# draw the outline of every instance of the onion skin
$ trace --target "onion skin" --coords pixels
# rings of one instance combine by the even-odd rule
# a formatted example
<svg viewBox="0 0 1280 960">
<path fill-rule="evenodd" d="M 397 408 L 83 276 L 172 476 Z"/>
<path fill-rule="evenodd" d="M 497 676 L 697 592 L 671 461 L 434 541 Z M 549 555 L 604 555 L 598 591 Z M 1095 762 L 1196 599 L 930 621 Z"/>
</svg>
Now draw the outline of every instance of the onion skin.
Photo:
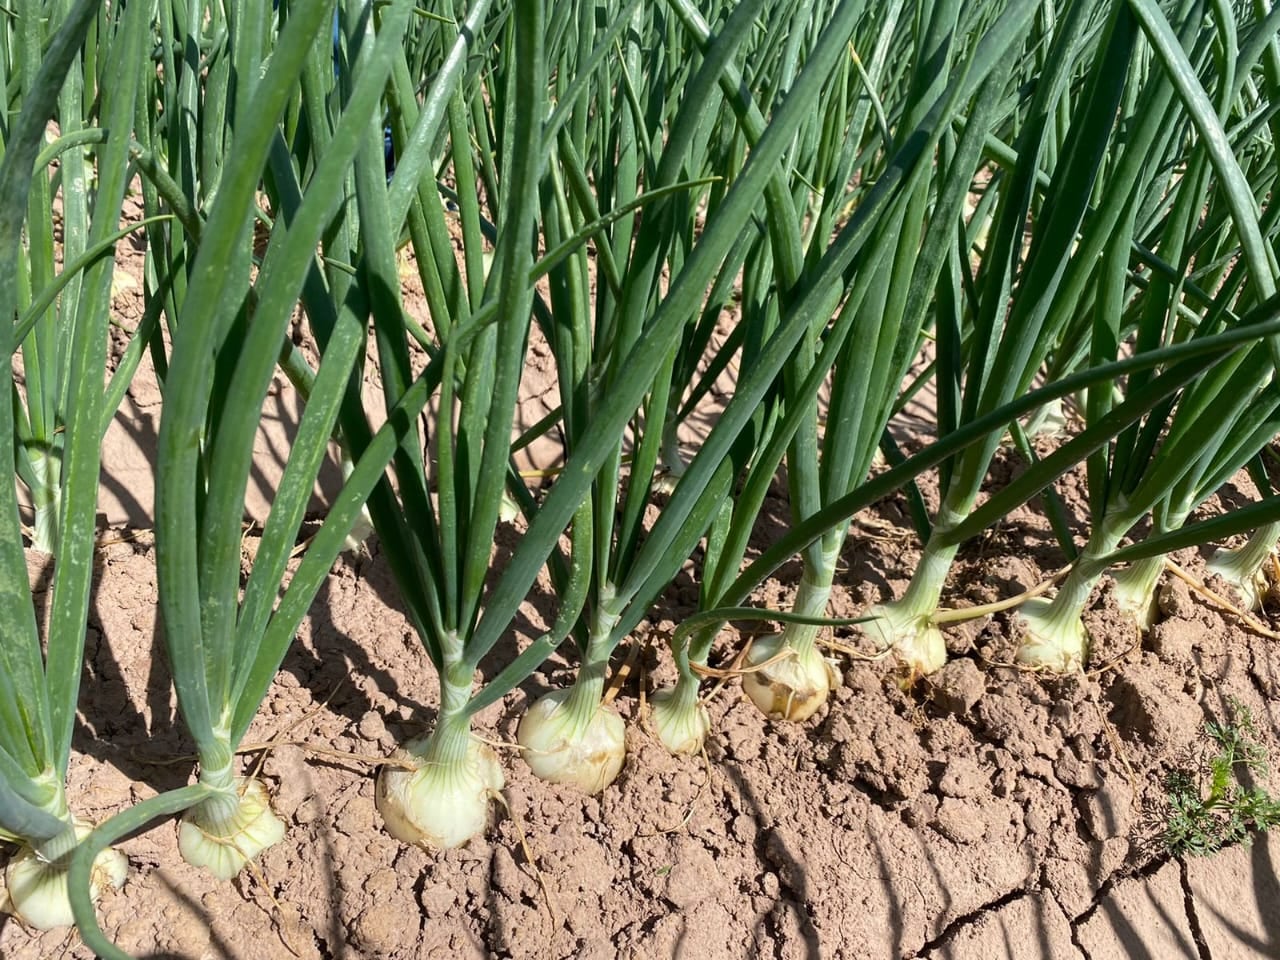
<svg viewBox="0 0 1280 960">
<path fill-rule="evenodd" d="M 491 748 L 476 740 L 470 740 L 464 757 L 452 763 L 435 763 L 423 757 L 426 741 L 417 739 L 393 753 L 393 759 L 406 759 L 422 764 L 415 769 L 386 766 L 378 777 L 375 804 L 389 833 L 400 841 L 432 850 L 452 849 L 463 845 L 486 830 L 489 822 L 489 802 L 492 795 L 502 789 L 505 781 L 497 756 Z"/>
<path fill-rule="evenodd" d="M 596 703 L 590 705 L 591 713 L 585 721 L 576 715 L 572 704 L 568 702 L 574 691 L 570 688 L 552 693 L 537 700 L 521 719 L 516 738 L 524 750 L 523 757 L 535 775 L 548 782 L 572 786 L 589 795 L 601 792 L 616 779 L 625 762 L 625 724 L 613 708 Z"/>
<path fill-rule="evenodd" d="M 1208 562 L 1206 568 L 1209 574 L 1220 576 L 1231 586 L 1241 601 L 1241 608 L 1250 611 L 1262 610 L 1264 599 L 1271 588 L 1263 569 L 1242 569 L 1237 561 L 1237 551 L 1221 549 L 1215 552 Z"/>
<path fill-rule="evenodd" d="M 1066 674 L 1078 671 L 1087 659 L 1089 639 L 1083 624 L 1077 617 L 1065 622 L 1051 616 L 1053 601 L 1043 598 L 1032 598 L 1024 603 L 1019 610 L 1019 617 L 1027 632 L 1018 650 L 1016 659 L 1019 663 L 1055 673 Z"/>
<path fill-rule="evenodd" d="M 0 911 L 11 913 L 26 926 L 42 931 L 74 926 L 74 920 L 67 891 L 68 855 L 55 864 L 44 860 L 29 846 L 24 844 L 10 860 L 4 871 L 4 883 L 0 891 Z M 114 848 L 106 848 L 95 858 L 90 875 L 90 898 L 95 901 L 108 889 L 119 889 L 124 883 L 127 873 L 127 858 Z M 77 820 L 75 826 L 77 841 L 90 834 L 92 827 L 88 822 Z"/>
<path fill-rule="evenodd" d="M 710 719 L 705 707 L 694 698 L 692 706 L 684 706 L 678 689 L 673 688 L 659 691 L 651 698 L 652 719 L 654 728 L 659 740 L 671 754 L 689 756 L 696 755 L 701 752 L 710 729 Z"/>
<path fill-rule="evenodd" d="M 743 690 L 768 718 L 800 722 L 809 718 L 826 702 L 832 689 L 840 682 L 834 667 L 812 647 L 805 652 L 792 651 L 792 655 L 763 668 L 742 674 Z M 754 643 L 747 658 L 749 667 L 765 663 L 784 649 L 782 635 L 776 635 Z"/>
<path fill-rule="evenodd" d="M 903 616 L 896 604 L 881 604 L 869 608 L 864 614 L 871 619 L 860 625 L 863 632 L 880 650 L 893 649 L 895 657 L 905 666 L 909 681 L 937 672 L 947 663 L 945 639 L 940 629 L 926 618 Z"/>
<path fill-rule="evenodd" d="M 206 807 L 203 803 L 188 811 L 179 824 L 179 850 L 184 859 L 194 866 L 206 868 L 221 880 L 229 880 L 236 876 L 246 864 L 263 851 L 283 839 L 286 825 L 271 809 L 266 787 L 259 780 L 236 777 L 234 789 L 239 801 L 232 816 L 225 823 L 217 823 L 206 815 Z"/>
</svg>

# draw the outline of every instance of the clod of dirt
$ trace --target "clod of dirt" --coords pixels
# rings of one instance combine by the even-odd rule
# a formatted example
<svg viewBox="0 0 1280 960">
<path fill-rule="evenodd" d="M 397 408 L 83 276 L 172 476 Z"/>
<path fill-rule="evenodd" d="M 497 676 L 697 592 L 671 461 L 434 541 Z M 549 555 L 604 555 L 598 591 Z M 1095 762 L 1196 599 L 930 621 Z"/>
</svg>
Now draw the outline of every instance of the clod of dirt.
<svg viewBox="0 0 1280 960">
<path fill-rule="evenodd" d="M 987 826 L 982 817 L 982 808 L 976 804 L 950 797 L 942 800 L 933 825 L 947 838 L 957 843 L 976 843 L 984 839 L 987 833 Z"/>
<path fill-rule="evenodd" d="M 1157 607 L 1163 616 L 1178 619 L 1190 619 L 1196 617 L 1197 607 L 1186 582 L 1177 578 L 1168 578 L 1157 587 L 1156 596 Z"/>
<path fill-rule="evenodd" d="M 1203 721 L 1203 714 L 1199 706 L 1183 694 L 1184 680 L 1182 675 L 1153 655 L 1144 654 L 1141 664 L 1132 664 L 1114 682 L 1106 694 L 1113 704 L 1111 718 L 1123 737 L 1138 740 L 1147 745 L 1161 744 L 1167 749 L 1171 747 L 1175 753 L 1185 749 L 1198 737 Z"/>
<path fill-rule="evenodd" d="M 1101 788 L 1084 796 L 1079 803 L 1083 826 L 1097 840 L 1104 841 L 1127 834 L 1131 824 L 1134 795 L 1132 789 L 1124 778 L 1113 774 L 1105 778 Z"/>
<path fill-rule="evenodd" d="M 964 799 L 990 794 L 990 778 L 972 758 L 958 757 L 949 762 L 938 786 L 939 792 L 945 797 Z"/>
<path fill-rule="evenodd" d="M 966 659 L 957 659 L 949 662 L 928 680 L 928 692 L 931 699 L 941 710 L 962 716 L 970 712 L 986 692 L 986 681 L 982 673 L 973 661 Z"/>
<path fill-rule="evenodd" d="M 1129 843 L 1121 837 L 1106 841 L 1094 841 L 1081 846 L 1081 850 L 1068 857 L 1047 859 L 1043 867 L 1043 880 L 1068 916 L 1076 917 L 1088 910 L 1108 876 L 1123 863 L 1129 849 Z"/>
<path fill-rule="evenodd" d="M 977 715 L 986 734 L 991 738 L 1002 743 L 1017 753 L 1030 757 L 1054 758 L 1062 738 L 1048 722 L 1048 711 L 1042 706 L 1028 702 L 1013 689 L 1007 690 L 984 697 L 977 706 Z"/>
<path fill-rule="evenodd" d="M 687 837 L 682 837 L 672 844 L 671 856 L 672 866 L 667 875 L 663 896 L 675 907 L 680 910 L 690 909 L 706 900 L 722 900 L 728 888 L 710 852 L 699 842 Z"/>
<path fill-rule="evenodd" d="M 1186 664 L 1191 661 L 1195 644 L 1203 633 L 1203 625 L 1192 621 L 1180 619 L 1169 619 L 1156 624 L 1150 633 L 1148 642 L 1152 651 L 1162 659 L 1176 665 Z"/>
<path fill-rule="evenodd" d="M 870 731 L 870 741 L 855 739 L 842 745 L 836 767 L 846 776 L 850 775 L 864 783 L 891 802 L 911 799 L 929 788 L 927 765 L 929 757 L 921 744 L 915 729 L 909 722 L 893 713 L 881 713 Z"/>
<path fill-rule="evenodd" d="M 377 954 L 389 954 L 398 948 L 407 939 L 405 927 L 406 913 L 402 905 L 390 903 L 381 903 L 368 907 L 356 920 L 351 931 L 356 944 Z"/>
<path fill-rule="evenodd" d="M 1070 787 L 1095 790 L 1102 785 L 1102 781 L 1091 744 L 1084 737 L 1076 736 L 1069 745 L 1063 745 L 1054 763 L 1054 774 L 1064 784 Z"/>
</svg>

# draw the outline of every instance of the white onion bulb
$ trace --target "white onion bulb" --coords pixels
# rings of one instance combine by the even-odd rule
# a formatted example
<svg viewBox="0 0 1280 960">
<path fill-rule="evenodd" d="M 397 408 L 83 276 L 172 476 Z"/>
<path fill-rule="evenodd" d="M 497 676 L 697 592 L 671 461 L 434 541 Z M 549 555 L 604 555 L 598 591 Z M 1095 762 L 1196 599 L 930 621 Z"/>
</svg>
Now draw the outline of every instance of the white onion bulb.
<svg viewBox="0 0 1280 960">
<path fill-rule="evenodd" d="M 911 678 L 929 675 L 941 669 L 946 664 L 947 652 L 944 638 L 940 629 L 925 616 L 905 616 L 895 604 L 874 605 L 866 611 L 865 616 L 873 618 L 860 625 L 864 633 L 880 650 L 893 649 L 895 657 L 904 665 Z"/>
<path fill-rule="evenodd" d="M 179 824 L 179 850 L 184 859 L 194 866 L 206 868 L 219 879 L 228 880 L 236 876 L 246 864 L 264 850 L 283 839 L 285 832 L 285 823 L 272 812 L 266 788 L 259 780 L 236 777 L 230 794 L 220 794 L 200 803 L 186 812 Z"/>
<path fill-rule="evenodd" d="M 701 751 L 710 728 L 710 719 L 705 707 L 694 698 L 687 704 L 677 688 L 657 691 L 651 699 L 653 724 L 659 740 L 671 753 L 679 755 L 696 755 Z"/>
<path fill-rule="evenodd" d="M 1023 603 L 1018 611 L 1026 632 L 1017 654 L 1017 661 L 1022 664 L 1064 674 L 1078 670 L 1086 660 L 1088 649 L 1088 635 L 1079 616 L 1054 616 L 1053 601 L 1038 596 Z"/>
<path fill-rule="evenodd" d="M 407 744 L 393 754 L 393 758 L 416 760 L 424 764 L 416 769 L 383 767 L 378 779 L 375 803 L 389 833 L 401 841 L 436 850 L 458 847 L 484 832 L 488 824 L 490 796 L 503 788 L 505 780 L 497 756 L 490 747 L 470 738 L 465 757 L 455 763 L 438 763 L 422 760 L 428 740 L 420 739 Z"/>
<path fill-rule="evenodd" d="M 68 892 L 68 873 L 70 857 L 74 848 L 52 862 L 44 859 L 30 846 L 24 845 L 11 859 L 4 872 L 4 901 L 1 906 L 28 926 L 42 931 L 72 926 L 74 922 Z M 117 850 L 108 848 L 98 854 L 91 869 L 90 882 L 90 899 L 97 900 L 107 889 L 119 889 L 125 881 L 127 870 L 127 858 Z M 88 835 L 93 828 L 87 822 L 76 820 L 75 833 L 77 841 Z"/>
<path fill-rule="evenodd" d="M 840 682 L 836 670 L 814 647 L 810 646 L 804 652 L 797 652 L 762 669 L 742 674 L 743 690 L 764 714 L 770 718 L 800 722 L 813 715 L 828 698 L 830 691 Z M 776 635 L 753 643 L 747 658 L 747 666 L 755 666 L 771 659 L 784 648 L 782 635 Z"/>
<path fill-rule="evenodd" d="M 574 691 L 570 688 L 554 692 L 537 700 L 521 718 L 516 739 L 525 749 L 523 756 L 535 775 L 549 782 L 573 786 L 588 794 L 598 793 L 614 781 L 622 768 L 625 757 L 625 725 L 615 710 L 596 702 L 587 704 L 590 713 L 585 716 L 566 702 Z"/>
</svg>

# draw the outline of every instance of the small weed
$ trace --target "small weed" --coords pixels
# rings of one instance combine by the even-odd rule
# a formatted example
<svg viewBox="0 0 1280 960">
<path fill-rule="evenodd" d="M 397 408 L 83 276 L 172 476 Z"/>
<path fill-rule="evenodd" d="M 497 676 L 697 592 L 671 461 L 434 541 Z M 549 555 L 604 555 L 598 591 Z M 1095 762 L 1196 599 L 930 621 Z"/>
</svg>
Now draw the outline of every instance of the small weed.
<svg viewBox="0 0 1280 960">
<path fill-rule="evenodd" d="M 1254 835 L 1280 823 L 1280 802 L 1261 789 L 1244 787 L 1237 776 L 1242 769 L 1257 777 L 1266 777 L 1268 756 L 1257 740 L 1257 733 L 1250 710 L 1234 698 L 1228 700 L 1229 718 L 1222 722 L 1210 721 L 1205 724 L 1206 743 L 1195 766 L 1175 769 L 1166 780 L 1168 811 L 1162 838 L 1166 848 L 1175 855 L 1208 855 L 1234 843 L 1249 845 Z"/>
</svg>

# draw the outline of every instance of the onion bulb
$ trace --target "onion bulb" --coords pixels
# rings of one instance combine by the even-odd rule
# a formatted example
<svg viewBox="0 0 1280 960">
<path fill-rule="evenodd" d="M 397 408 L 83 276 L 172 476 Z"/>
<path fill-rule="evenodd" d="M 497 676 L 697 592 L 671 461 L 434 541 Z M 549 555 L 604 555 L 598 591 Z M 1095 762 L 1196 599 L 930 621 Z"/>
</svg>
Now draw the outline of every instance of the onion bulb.
<svg viewBox="0 0 1280 960">
<path fill-rule="evenodd" d="M 1065 674 L 1079 669 L 1087 658 L 1088 636 L 1080 617 L 1069 604 L 1059 604 L 1047 598 L 1037 597 L 1024 602 L 1018 612 L 1024 624 L 1025 636 L 1017 654 L 1017 662 L 1053 672 Z"/>
<path fill-rule="evenodd" d="M 519 723 L 517 740 L 524 749 L 524 758 L 536 776 L 546 781 L 575 787 L 588 794 L 598 793 L 614 781 L 622 768 L 625 757 L 625 729 L 623 720 L 614 709 L 601 704 L 595 697 L 578 697 L 585 701 L 581 707 L 574 703 L 575 687 L 551 693 L 537 700 L 527 711 Z"/>
<path fill-rule="evenodd" d="M 188 810 L 179 823 L 179 850 L 184 859 L 194 866 L 206 868 L 219 879 L 228 880 L 236 876 L 246 864 L 264 850 L 283 839 L 285 832 L 285 823 L 272 812 L 265 786 L 259 780 L 237 777 L 229 789 L 217 793 Z"/>
<path fill-rule="evenodd" d="M 861 626 L 865 634 L 882 650 L 893 648 L 895 657 L 904 664 L 911 678 L 929 675 L 941 669 L 946 664 L 947 652 L 943 633 L 927 616 L 907 614 L 898 603 L 877 604 L 868 609 L 865 615 L 872 618 Z"/>
<path fill-rule="evenodd" d="M 1209 574 L 1219 576 L 1231 586 L 1242 601 L 1241 605 L 1245 610 L 1254 611 L 1262 609 L 1264 599 L 1271 588 L 1261 563 L 1242 562 L 1246 551 L 1242 548 L 1237 550 L 1220 549 L 1211 556 L 1206 565 L 1206 569 Z"/>
<path fill-rule="evenodd" d="M 693 697 L 686 697 L 678 687 L 657 691 L 651 699 L 652 718 L 655 731 L 660 741 L 671 753 L 679 755 L 695 755 L 701 751 L 710 728 L 710 719 L 705 706 L 698 702 L 695 687 Z"/>
<path fill-rule="evenodd" d="M 0 908 L 14 915 L 26 925 L 42 931 L 72 926 L 74 921 L 68 894 L 68 870 L 75 845 L 67 843 L 68 849 L 52 859 L 47 859 L 25 843 L 10 860 L 4 871 L 4 896 Z M 90 898 L 96 900 L 108 889 L 118 889 L 123 885 L 127 871 L 127 859 L 118 851 L 108 847 L 98 854 L 94 861 L 90 876 Z M 77 842 L 89 834 L 92 828 L 87 822 L 76 820 L 74 827 L 74 837 Z"/>
<path fill-rule="evenodd" d="M 747 657 L 747 666 L 763 664 L 785 650 L 789 655 L 765 667 L 742 674 L 743 690 L 768 718 L 800 722 L 814 714 L 827 699 L 831 690 L 838 684 L 839 678 L 833 666 L 811 645 L 798 649 L 786 647 L 781 634 L 754 643 Z"/>
<path fill-rule="evenodd" d="M 378 779 L 375 803 L 389 833 L 401 841 L 436 850 L 458 847 L 484 832 L 488 824 L 490 796 L 503 788 L 505 780 L 497 756 L 491 748 L 466 734 L 454 734 L 468 737 L 465 751 L 455 760 L 435 760 L 429 755 L 435 752 L 430 737 L 411 741 L 393 753 L 393 759 L 406 759 L 422 764 L 415 769 L 388 766 L 383 768 Z"/>
</svg>

